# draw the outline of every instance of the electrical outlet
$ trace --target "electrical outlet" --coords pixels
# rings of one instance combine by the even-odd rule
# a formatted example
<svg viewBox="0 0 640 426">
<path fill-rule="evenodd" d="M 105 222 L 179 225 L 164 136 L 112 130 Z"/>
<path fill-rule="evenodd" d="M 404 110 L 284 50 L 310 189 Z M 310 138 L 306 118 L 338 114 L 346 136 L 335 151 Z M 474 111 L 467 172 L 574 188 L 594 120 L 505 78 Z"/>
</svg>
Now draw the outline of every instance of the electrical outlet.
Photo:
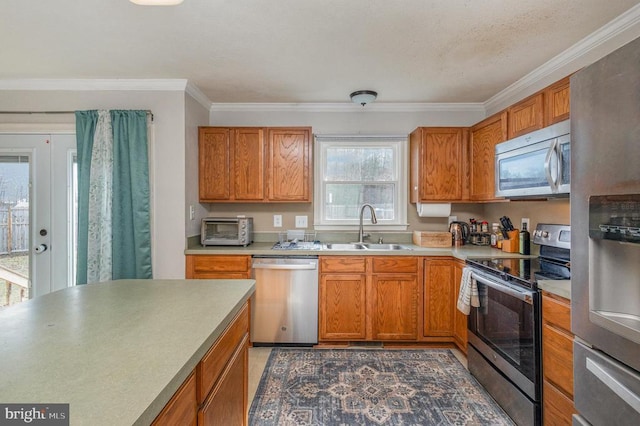
<svg viewBox="0 0 640 426">
<path fill-rule="evenodd" d="M 308 224 L 308 217 L 306 216 L 295 216 L 295 227 L 298 228 L 307 228 Z"/>
<path fill-rule="evenodd" d="M 528 218 L 522 218 L 521 220 L 521 229 L 523 228 L 522 224 L 525 224 L 526 222 L 527 230 L 529 231 L 531 230 L 530 225 L 530 219 Z"/>
<path fill-rule="evenodd" d="M 273 226 L 277 228 L 282 227 L 282 215 L 274 215 L 273 218 Z"/>
<path fill-rule="evenodd" d="M 192 205 L 190 205 L 189 208 L 189 213 L 190 219 L 191 221 L 195 220 L 195 207 Z"/>
</svg>

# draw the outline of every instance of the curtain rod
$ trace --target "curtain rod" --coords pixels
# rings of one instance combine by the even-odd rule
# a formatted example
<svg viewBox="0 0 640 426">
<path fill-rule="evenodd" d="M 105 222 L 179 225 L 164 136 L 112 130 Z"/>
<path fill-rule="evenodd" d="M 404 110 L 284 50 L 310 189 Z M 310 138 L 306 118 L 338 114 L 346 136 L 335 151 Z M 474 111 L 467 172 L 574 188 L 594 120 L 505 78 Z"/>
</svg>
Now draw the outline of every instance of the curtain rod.
<svg viewBox="0 0 640 426">
<path fill-rule="evenodd" d="M 0 114 L 14 115 L 15 114 L 75 114 L 76 111 L 0 111 Z M 155 120 L 154 119 L 154 116 L 152 111 L 150 110 L 145 110 L 146 113 L 151 116 L 151 121 Z"/>
</svg>

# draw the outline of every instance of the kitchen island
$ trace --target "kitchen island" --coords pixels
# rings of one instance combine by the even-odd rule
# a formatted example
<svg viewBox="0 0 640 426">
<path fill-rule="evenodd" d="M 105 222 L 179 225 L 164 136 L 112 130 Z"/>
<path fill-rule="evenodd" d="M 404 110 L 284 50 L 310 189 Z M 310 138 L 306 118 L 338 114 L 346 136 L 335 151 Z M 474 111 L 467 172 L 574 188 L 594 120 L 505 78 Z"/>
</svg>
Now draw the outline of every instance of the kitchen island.
<svg viewBox="0 0 640 426">
<path fill-rule="evenodd" d="M 70 403 L 70 425 L 149 425 L 193 372 L 202 367 L 201 361 L 239 313 L 246 313 L 246 305 L 255 288 L 254 280 L 120 280 L 103 283 L 72 287 L 45 295 L 0 311 L 0 403 Z"/>
</svg>

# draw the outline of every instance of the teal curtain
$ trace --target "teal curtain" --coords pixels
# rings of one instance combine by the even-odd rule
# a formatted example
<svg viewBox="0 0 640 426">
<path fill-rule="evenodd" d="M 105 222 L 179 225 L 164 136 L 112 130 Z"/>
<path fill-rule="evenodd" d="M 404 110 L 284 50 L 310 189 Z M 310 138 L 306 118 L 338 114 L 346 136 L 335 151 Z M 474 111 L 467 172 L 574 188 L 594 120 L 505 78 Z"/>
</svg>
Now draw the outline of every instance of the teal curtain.
<svg viewBox="0 0 640 426">
<path fill-rule="evenodd" d="M 92 259 L 92 253 L 100 253 L 100 250 L 92 250 L 91 244 L 95 244 L 95 232 L 96 226 L 104 233 L 104 228 L 101 223 L 94 223 L 96 191 L 101 191 L 105 188 L 110 188 L 111 194 L 107 208 L 111 224 L 109 244 L 111 248 L 110 279 L 143 278 L 152 278 L 151 258 L 150 206 L 147 111 L 111 110 L 107 116 L 109 122 L 107 126 L 101 126 L 96 133 L 97 124 L 100 116 L 104 120 L 106 111 L 76 111 L 76 128 L 78 163 L 78 230 L 77 253 L 77 275 L 76 284 L 84 284 L 97 281 L 95 277 L 104 275 L 93 270 L 97 268 L 104 268 L 104 256 L 99 259 Z M 106 157 L 112 158 L 111 171 L 109 177 L 112 181 L 109 186 L 94 182 L 99 173 L 92 173 L 92 159 L 97 162 L 96 156 L 104 161 Z M 107 141 L 107 146 L 112 145 L 112 156 L 107 156 L 93 151 L 96 145 L 105 146 L 103 139 Z M 113 133 L 106 136 L 100 133 L 106 130 Z"/>
<path fill-rule="evenodd" d="M 113 133 L 113 196 L 112 200 L 113 240 L 113 279 L 136 278 L 152 278 L 151 261 L 150 203 L 147 133 L 147 111 L 134 111 L 112 110 L 111 114 Z"/>
</svg>

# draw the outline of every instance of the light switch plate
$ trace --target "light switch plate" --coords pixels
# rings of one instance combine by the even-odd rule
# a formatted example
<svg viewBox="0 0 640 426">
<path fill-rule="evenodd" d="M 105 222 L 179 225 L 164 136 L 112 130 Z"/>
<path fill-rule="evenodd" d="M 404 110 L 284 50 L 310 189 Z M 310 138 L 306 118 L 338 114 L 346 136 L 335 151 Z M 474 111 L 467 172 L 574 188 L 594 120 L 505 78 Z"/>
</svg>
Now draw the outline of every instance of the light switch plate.
<svg viewBox="0 0 640 426">
<path fill-rule="evenodd" d="M 194 205 L 190 205 L 189 208 L 189 213 L 190 219 L 191 221 L 195 220 L 195 209 Z"/>
<path fill-rule="evenodd" d="M 276 227 L 282 227 L 282 215 L 274 215 L 273 218 L 273 226 Z"/>
<path fill-rule="evenodd" d="M 308 217 L 306 216 L 295 216 L 295 227 L 298 228 L 307 228 L 308 224 Z"/>
</svg>

